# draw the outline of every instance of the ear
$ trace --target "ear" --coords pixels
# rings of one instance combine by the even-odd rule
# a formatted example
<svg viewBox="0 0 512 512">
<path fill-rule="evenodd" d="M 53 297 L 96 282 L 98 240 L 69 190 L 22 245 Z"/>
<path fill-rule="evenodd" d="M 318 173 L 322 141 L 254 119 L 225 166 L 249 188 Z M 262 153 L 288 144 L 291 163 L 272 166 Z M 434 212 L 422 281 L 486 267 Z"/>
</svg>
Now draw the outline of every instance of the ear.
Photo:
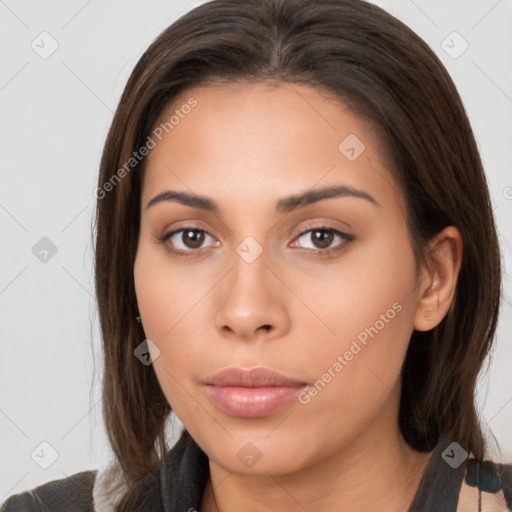
<svg viewBox="0 0 512 512">
<path fill-rule="evenodd" d="M 443 319 L 447 313 L 453 301 L 458 277 L 462 261 L 463 244 L 460 232 L 453 226 L 448 226 L 441 231 L 429 244 L 430 251 L 428 268 L 422 269 L 418 291 L 418 300 L 414 323 L 414 329 L 420 331 L 427 331 L 437 326 Z"/>
</svg>

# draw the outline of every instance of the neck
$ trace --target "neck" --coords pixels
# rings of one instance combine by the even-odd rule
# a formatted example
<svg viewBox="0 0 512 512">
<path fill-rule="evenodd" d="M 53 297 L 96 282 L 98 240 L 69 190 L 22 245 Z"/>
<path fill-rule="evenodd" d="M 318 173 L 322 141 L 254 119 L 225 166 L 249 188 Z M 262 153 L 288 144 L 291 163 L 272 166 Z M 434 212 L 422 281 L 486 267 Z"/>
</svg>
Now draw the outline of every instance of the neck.
<svg viewBox="0 0 512 512">
<path fill-rule="evenodd" d="M 210 460 L 210 476 L 204 494 L 201 512 L 223 512 L 235 510 L 250 510 L 256 512 L 272 510 L 283 512 L 302 510 L 314 510 L 318 512 L 326 512 L 334 510 L 350 510 L 356 512 L 375 510 L 386 512 L 407 511 L 412 503 L 432 453 L 420 453 L 410 448 L 402 437 L 397 424 L 392 428 L 384 428 L 382 424 L 356 437 L 320 463 L 290 474 L 259 476 L 250 476 L 231 473 Z"/>
</svg>

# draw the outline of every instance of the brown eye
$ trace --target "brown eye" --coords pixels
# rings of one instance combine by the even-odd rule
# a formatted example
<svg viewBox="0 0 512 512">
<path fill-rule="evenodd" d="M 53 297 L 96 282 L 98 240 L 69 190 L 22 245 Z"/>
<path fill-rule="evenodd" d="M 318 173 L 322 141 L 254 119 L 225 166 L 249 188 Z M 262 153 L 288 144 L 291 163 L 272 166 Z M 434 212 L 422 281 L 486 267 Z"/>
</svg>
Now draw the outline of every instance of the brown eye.
<svg viewBox="0 0 512 512">
<path fill-rule="evenodd" d="M 194 228 L 187 227 L 169 232 L 159 239 L 159 242 L 166 244 L 171 252 L 181 255 L 193 255 L 200 250 L 208 237 L 214 240 L 212 236 L 208 234 L 205 230 Z M 219 245 L 218 242 L 211 245 Z"/>
<path fill-rule="evenodd" d="M 347 243 L 353 240 L 353 236 L 347 234 L 333 228 L 320 226 L 320 227 L 311 228 L 300 233 L 297 239 L 298 240 L 302 239 L 309 242 L 313 245 L 309 247 L 302 245 L 303 248 L 310 249 L 317 252 L 328 252 L 340 248 Z M 339 241 L 336 245 L 332 245 L 338 237 Z"/>
<path fill-rule="evenodd" d="M 332 242 L 334 235 L 332 231 L 328 230 L 311 230 L 311 241 L 315 244 L 320 248 L 325 248 L 329 247 Z"/>
<path fill-rule="evenodd" d="M 203 231 L 197 230 L 183 230 L 181 239 L 184 244 L 189 248 L 196 249 L 200 247 L 205 239 L 205 235 Z"/>
</svg>

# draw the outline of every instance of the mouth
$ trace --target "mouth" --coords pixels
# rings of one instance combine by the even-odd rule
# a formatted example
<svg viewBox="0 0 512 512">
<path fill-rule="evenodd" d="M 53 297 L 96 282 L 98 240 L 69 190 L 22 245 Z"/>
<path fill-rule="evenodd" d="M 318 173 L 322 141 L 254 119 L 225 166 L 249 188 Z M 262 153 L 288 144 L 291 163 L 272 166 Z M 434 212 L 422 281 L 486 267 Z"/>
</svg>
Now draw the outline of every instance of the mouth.
<svg viewBox="0 0 512 512">
<path fill-rule="evenodd" d="M 205 386 L 210 399 L 222 411 L 232 416 L 250 418 L 267 416 L 284 407 L 294 400 L 300 391 L 307 386 L 306 382 L 291 378 L 269 369 L 260 367 L 247 370 L 239 368 L 228 368 L 205 380 Z"/>
</svg>

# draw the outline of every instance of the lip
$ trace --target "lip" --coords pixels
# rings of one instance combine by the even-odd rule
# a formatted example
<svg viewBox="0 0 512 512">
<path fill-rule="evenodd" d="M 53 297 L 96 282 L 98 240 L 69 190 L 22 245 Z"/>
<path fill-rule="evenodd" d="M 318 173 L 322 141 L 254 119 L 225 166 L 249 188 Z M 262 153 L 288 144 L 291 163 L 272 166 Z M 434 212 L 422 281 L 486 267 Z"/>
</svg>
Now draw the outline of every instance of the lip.
<svg viewBox="0 0 512 512">
<path fill-rule="evenodd" d="M 205 381 L 205 387 L 210 398 L 219 409 L 232 416 L 250 418 L 267 416 L 289 404 L 308 383 L 284 376 L 278 372 L 261 367 L 251 369 L 229 368 L 217 373 Z"/>
</svg>

